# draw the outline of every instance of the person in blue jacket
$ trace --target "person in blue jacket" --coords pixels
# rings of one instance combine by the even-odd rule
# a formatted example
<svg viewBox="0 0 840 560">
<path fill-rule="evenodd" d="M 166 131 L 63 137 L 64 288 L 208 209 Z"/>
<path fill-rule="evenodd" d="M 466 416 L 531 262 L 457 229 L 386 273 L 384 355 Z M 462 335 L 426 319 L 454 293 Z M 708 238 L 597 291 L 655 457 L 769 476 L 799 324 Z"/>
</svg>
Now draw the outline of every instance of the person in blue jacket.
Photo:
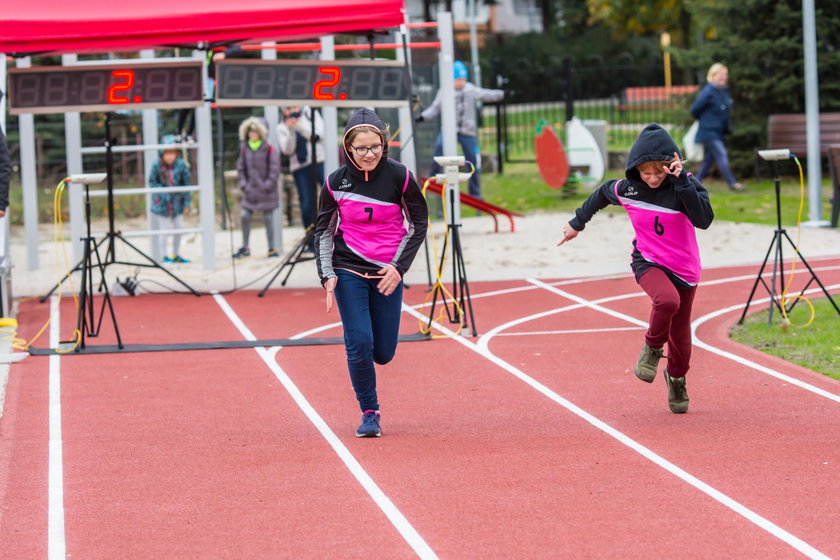
<svg viewBox="0 0 840 560">
<path fill-rule="evenodd" d="M 174 146 L 175 140 L 174 136 L 169 135 L 162 138 L 162 144 L 173 144 L 172 148 L 165 148 L 161 150 L 160 157 L 152 166 L 149 175 L 149 187 L 158 188 L 180 186 L 190 186 L 192 182 L 191 173 L 186 163 L 179 156 L 181 152 Z M 191 200 L 190 192 L 162 192 L 152 194 L 151 199 L 152 227 L 157 230 L 163 229 L 178 230 L 183 228 L 184 214 L 188 212 Z M 171 234 L 160 234 L 155 237 L 163 263 L 185 263 L 190 262 L 179 254 L 181 238 L 180 232 Z M 172 252 L 167 253 L 168 237 L 172 237 Z"/>
<path fill-rule="evenodd" d="M 725 135 L 731 132 L 731 113 L 733 102 L 728 89 L 728 68 L 721 63 L 714 63 L 707 72 L 707 85 L 701 89 L 690 109 L 691 114 L 699 121 L 695 141 L 704 145 L 704 159 L 697 173 L 697 177 L 701 182 L 705 179 L 714 163 L 716 163 L 730 190 L 737 191 L 743 190 L 743 185 L 736 180 L 730 168 L 727 151 L 724 142 Z"/>
</svg>

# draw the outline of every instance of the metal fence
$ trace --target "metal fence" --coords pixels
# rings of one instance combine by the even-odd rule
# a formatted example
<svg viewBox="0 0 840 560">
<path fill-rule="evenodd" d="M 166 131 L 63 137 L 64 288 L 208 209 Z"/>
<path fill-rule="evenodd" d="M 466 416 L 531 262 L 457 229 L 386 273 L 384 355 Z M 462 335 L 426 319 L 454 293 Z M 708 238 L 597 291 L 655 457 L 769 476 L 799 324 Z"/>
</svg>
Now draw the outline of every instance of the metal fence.
<svg viewBox="0 0 840 560">
<path fill-rule="evenodd" d="M 602 125 L 596 128 L 606 128 L 606 143 L 610 152 L 625 152 L 629 150 L 641 129 L 650 122 L 656 122 L 667 128 L 679 145 L 692 120 L 688 110 L 692 95 L 688 93 L 669 94 L 664 99 L 660 90 L 656 88 L 639 88 L 633 98 L 619 97 L 574 101 L 572 114 L 586 123 L 593 121 Z M 537 131 L 542 124 L 551 125 L 562 141 L 566 142 L 565 124 L 569 120 L 566 102 L 538 102 L 510 104 L 502 103 L 483 107 L 479 141 L 482 153 L 491 155 L 506 163 L 535 162 L 534 142 Z"/>
</svg>

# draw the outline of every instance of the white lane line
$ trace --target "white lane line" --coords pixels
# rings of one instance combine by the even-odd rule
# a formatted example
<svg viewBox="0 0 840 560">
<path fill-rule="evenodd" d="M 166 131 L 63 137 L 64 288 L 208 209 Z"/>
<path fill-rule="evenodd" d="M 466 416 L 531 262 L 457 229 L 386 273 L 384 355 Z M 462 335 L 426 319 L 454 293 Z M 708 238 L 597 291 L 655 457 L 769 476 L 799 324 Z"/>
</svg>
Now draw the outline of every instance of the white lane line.
<svg viewBox="0 0 840 560">
<path fill-rule="evenodd" d="M 705 315 L 693 321 L 691 325 L 693 342 L 695 346 L 702 348 L 714 354 L 731 360 L 811 392 L 834 401 L 840 403 L 840 396 L 768 367 L 759 364 L 748 359 L 702 341 L 696 334 L 698 328 L 707 321 L 724 314 L 737 310 L 742 310 L 745 304 L 740 304 L 717 310 Z M 754 299 L 752 303 L 770 303 L 770 297 L 759 300 Z M 822 293 L 821 288 L 816 288 L 806 291 L 806 294 Z M 840 288 L 840 284 L 825 287 L 830 291 Z"/>
<path fill-rule="evenodd" d="M 700 325 L 713 318 L 732 311 L 742 309 L 745 304 L 739 304 L 715 311 L 692 321 L 692 333 L 693 345 L 736 362 L 836 402 L 840 402 L 840 396 L 755 362 L 702 341 L 695 333 Z M 582 307 L 588 307 L 612 316 L 628 320 L 628 316 L 605 308 L 598 304 L 625 298 L 646 296 L 643 291 L 590 301 L 568 293 L 546 284 L 546 289 L 578 302 L 578 304 L 518 319 L 496 327 L 481 337 L 479 343 L 482 348 L 488 349 L 490 340 L 512 326 L 524 323 L 547 315 Z M 715 280 L 704 284 L 720 284 L 756 278 L 754 276 L 739 276 Z M 770 302 L 769 296 L 762 299 L 752 299 L 751 306 Z M 809 295 L 823 293 L 819 287 L 805 291 L 805 295 Z M 646 328 L 648 324 L 631 317 L 630 322 Z M 840 284 L 825 286 L 828 291 L 839 289 Z M 540 280 L 528 279 L 528 281 L 538 286 L 543 284 Z M 839 267 L 825 267 L 821 270 L 835 270 Z"/>
<path fill-rule="evenodd" d="M 277 363 L 275 356 L 280 347 L 272 348 L 256 348 L 257 353 L 268 366 L 299 407 L 313 424 L 373 500 L 419 557 L 423 559 L 438 559 L 437 555 L 400 511 L 375 482 L 307 400 L 284 370 Z M 222 296 L 215 293 L 214 299 L 245 339 L 252 341 L 257 339 Z M 322 327 L 309 332 L 317 332 Z"/>
<path fill-rule="evenodd" d="M 814 559 L 829 560 L 829 557 L 812 546 L 704 482 L 654 452 L 581 408 L 509 363 L 496 356 L 483 345 L 473 343 L 437 322 L 433 322 L 434 327 L 454 340 L 490 361 L 527 384 L 537 391 L 590 424 L 705 494 L 808 557 Z M 408 311 L 419 319 L 429 319 L 413 309 Z M 596 303 L 586 307 L 599 308 Z M 632 318 L 634 323 L 639 322 Z"/>
<path fill-rule="evenodd" d="M 550 331 L 539 331 L 517 332 L 510 333 L 502 332 L 496 333 L 494 337 L 536 336 L 551 335 L 581 334 L 588 333 L 600 333 L 624 331 L 636 331 L 643 330 L 643 327 L 637 327 L 625 327 L 603 328 L 581 329 L 558 330 Z"/>
<path fill-rule="evenodd" d="M 48 473 L 48 560 L 64 560 L 66 556 L 64 498 L 63 477 L 63 445 L 62 438 L 60 356 L 55 354 L 49 356 L 49 402 L 48 406 L 49 416 Z M 50 345 L 53 349 L 59 346 L 59 338 L 60 316 L 57 296 L 51 296 L 50 301 Z"/>
</svg>

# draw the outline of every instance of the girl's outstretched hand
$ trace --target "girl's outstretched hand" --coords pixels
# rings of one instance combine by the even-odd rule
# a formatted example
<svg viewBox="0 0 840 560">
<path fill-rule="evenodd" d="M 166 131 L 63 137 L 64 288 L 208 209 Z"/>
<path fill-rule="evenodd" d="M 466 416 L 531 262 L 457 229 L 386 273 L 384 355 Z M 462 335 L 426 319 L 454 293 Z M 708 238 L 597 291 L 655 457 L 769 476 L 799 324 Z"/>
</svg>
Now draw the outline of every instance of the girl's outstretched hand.
<svg viewBox="0 0 840 560">
<path fill-rule="evenodd" d="M 565 224 L 563 230 L 564 237 L 561 241 L 556 244 L 559 246 L 570 240 L 574 239 L 580 232 L 572 228 L 569 224 Z"/>
</svg>

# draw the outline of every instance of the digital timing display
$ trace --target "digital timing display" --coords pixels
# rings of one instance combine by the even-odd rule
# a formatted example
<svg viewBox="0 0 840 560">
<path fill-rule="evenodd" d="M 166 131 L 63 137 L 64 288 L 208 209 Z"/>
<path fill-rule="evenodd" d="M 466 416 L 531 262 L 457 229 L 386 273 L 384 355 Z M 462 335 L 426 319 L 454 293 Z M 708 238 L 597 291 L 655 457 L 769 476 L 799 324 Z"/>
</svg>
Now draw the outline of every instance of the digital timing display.
<svg viewBox="0 0 840 560">
<path fill-rule="evenodd" d="M 221 106 L 278 105 L 299 105 L 351 107 L 367 106 L 390 107 L 407 106 L 410 93 L 410 81 L 407 67 L 402 62 L 390 61 L 337 60 L 324 61 L 310 60 L 234 60 L 221 60 L 216 66 L 217 88 L 217 104 Z"/>
<path fill-rule="evenodd" d="M 32 113 L 57 113 L 71 111 L 107 111 L 152 108 L 188 108 L 200 106 L 203 102 L 202 60 L 168 63 L 87 65 L 22 68 L 9 68 L 8 73 L 9 110 L 11 114 Z"/>
</svg>

